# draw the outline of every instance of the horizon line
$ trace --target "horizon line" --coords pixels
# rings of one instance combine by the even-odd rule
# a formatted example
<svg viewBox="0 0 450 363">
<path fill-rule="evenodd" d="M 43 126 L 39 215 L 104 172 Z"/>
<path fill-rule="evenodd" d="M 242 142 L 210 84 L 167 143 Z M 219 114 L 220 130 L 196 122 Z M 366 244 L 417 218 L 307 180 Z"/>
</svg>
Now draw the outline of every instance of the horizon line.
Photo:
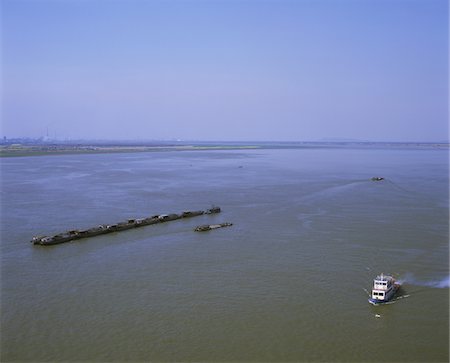
<svg viewBox="0 0 450 363">
<path fill-rule="evenodd" d="M 252 143 L 333 143 L 400 143 L 407 144 L 411 143 L 428 144 L 438 143 L 441 144 L 449 144 L 450 140 L 435 140 L 431 141 L 409 140 L 371 140 L 363 139 L 341 138 L 327 138 L 308 140 L 227 140 L 205 139 L 181 139 L 177 138 L 169 139 L 140 139 L 132 138 L 126 139 L 104 138 L 78 138 L 64 139 L 40 137 L 25 137 L 21 136 L 15 137 L 10 137 L 2 136 L 0 138 L 0 142 L 11 140 L 19 140 L 38 141 L 42 143 L 62 142 L 63 143 L 86 142 L 110 142 L 129 143 L 133 142 L 140 143 L 154 142 L 169 143 Z"/>
</svg>

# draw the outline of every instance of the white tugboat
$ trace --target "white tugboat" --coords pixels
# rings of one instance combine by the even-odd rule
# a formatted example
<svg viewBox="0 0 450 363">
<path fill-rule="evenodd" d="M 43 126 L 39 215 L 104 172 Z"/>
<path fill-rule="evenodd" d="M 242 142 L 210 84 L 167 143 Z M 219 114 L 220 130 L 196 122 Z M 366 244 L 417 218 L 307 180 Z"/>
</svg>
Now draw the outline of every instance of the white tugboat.
<svg viewBox="0 0 450 363">
<path fill-rule="evenodd" d="M 392 276 L 388 275 L 381 274 L 374 279 L 371 297 L 368 301 L 372 304 L 377 305 L 375 304 L 380 304 L 388 302 L 393 298 L 400 286 Z"/>
</svg>

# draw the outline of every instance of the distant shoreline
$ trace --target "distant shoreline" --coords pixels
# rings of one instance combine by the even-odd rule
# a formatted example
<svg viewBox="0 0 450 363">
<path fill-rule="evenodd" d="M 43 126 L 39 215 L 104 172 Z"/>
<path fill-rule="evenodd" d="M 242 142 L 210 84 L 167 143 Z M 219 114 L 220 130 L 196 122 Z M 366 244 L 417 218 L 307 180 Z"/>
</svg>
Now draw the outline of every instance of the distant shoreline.
<svg viewBox="0 0 450 363">
<path fill-rule="evenodd" d="M 41 145 L 14 144 L 6 146 L 0 146 L 0 157 L 40 156 L 55 155 L 86 154 L 119 153 L 159 152 L 178 151 L 211 150 L 223 150 L 258 149 L 258 146 L 246 145 L 238 146 L 218 145 L 212 146 L 190 145 L 168 146 L 115 145 L 73 145 L 63 144 Z"/>
<path fill-rule="evenodd" d="M 446 143 L 382 142 L 256 142 L 251 144 L 226 142 L 222 143 L 208 143 L 204 143 L 180 144 L 176 145 L 172 144 L 125 144 L 85 143 L 81 144 L 57 143 L 25 143 L 21 144 L 17 143 L 5 144 L 0 145 L 0 157 L 15 157 L 38 156 L 81 154 L 126 153 L 155 152 L 216 150 L 282 149 L 300 149 L 323 148 L 357 148 L 366 149 L 370 148 L 411 149 L 449 149 L 450 144 Z"/>
</svg>

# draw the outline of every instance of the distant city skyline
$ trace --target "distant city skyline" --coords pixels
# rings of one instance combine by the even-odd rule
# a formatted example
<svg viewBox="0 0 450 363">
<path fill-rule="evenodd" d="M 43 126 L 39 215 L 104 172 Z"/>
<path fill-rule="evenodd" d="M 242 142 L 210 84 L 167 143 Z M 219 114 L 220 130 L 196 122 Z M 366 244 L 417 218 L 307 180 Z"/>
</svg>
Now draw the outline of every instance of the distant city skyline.
<svg viewBox="0 0 450 363">
<path fill-rule="evenodd" d="M 0 136 L 10 138 L 34 138 L 126 140 L 297 141 L 343 140 L 419 142 L 448 142 L 448 1 L 444 0 L 320 0 L 150 1 L 128 0 L 104 1 L 3 0 L 1 4 L 2 34 L 2 86 Z"/>
</svg>

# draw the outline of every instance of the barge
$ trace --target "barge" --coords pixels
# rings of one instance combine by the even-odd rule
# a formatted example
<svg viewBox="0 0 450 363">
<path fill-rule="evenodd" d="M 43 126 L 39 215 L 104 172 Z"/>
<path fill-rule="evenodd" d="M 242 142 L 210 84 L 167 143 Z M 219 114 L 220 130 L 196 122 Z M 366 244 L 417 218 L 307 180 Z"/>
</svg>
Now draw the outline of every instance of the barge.
<svg viewBox="0 0 450 363">
<path fill-rule="evenodd" d="M 115 224 L 103 224 L 84 230 L 71 230 L 51 236 L 36 236 L 32 238 L 31 243 L 35 245 L 52 245 L 59 244 L 79 239 L 128 230 L 128 229 L 137 228 L 154 224 L 167 222 L 179 219 L 188 218 L 208 214 L 220 213 L 221 211 L 220 207 L 214 207 L 205 211 L 200 210 L 198 211 L 185 211 L 179 214 L 167 214 L 155 215 L 150 217 L 137 219 L 130 219 L 126 221 Z"/>
<path fill-rule="evenodd" d="M 193 230 L 197 232 L 202 232 L 220 228 L 225 227 L 231 226 L 234 224 L 227 222 L 219 224 L 205 225 L 198 226 Z"/>
</svg>

